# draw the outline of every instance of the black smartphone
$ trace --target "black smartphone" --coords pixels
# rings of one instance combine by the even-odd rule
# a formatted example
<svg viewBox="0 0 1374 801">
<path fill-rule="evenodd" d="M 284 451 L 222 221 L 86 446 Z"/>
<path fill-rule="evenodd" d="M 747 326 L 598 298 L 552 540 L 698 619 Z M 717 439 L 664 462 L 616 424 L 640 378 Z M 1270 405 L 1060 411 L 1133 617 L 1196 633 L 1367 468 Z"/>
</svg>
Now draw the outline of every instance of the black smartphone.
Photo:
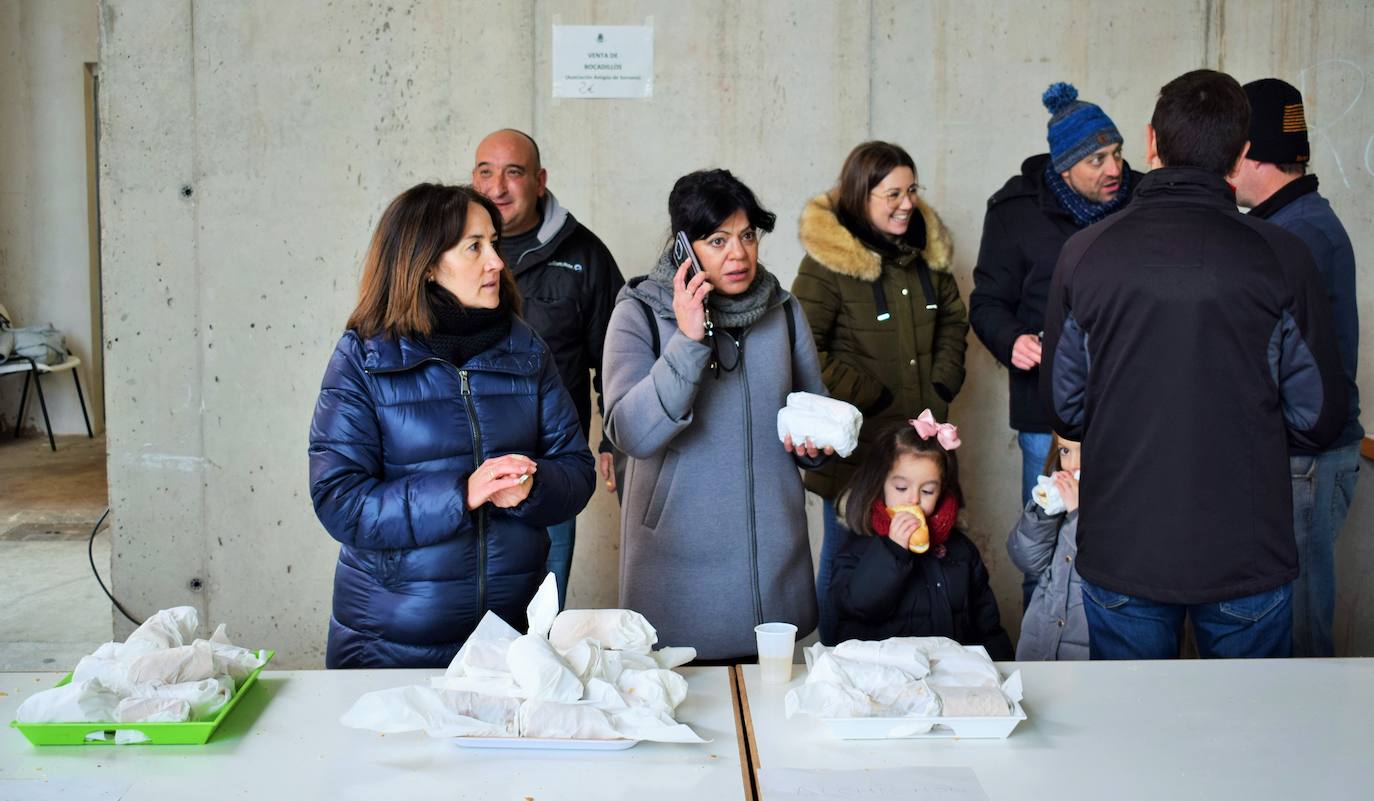
<svg viewBox="0 0 1374 801">
<path fill-rule="evenodd" d="M 687 282 L 700 273 L 702 269 L 689 240 L 685 232 L 679 231 L 675 233 L 673 244 L 673 265 L 681 265 L 683 261 L 690 260 L 690 265 L 687 277 Z"/>
</svg>

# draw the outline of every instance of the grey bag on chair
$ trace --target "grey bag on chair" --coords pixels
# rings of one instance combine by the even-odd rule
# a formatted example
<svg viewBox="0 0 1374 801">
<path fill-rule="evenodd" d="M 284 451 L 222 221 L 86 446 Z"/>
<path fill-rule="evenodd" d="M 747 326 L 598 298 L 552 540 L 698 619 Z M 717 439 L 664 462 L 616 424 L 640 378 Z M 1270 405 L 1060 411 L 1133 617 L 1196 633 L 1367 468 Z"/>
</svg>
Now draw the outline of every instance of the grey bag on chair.
<svg viewBox="0 0 1374 801">
<path fill-rule="evenodd" d="M 50 365 L 59 364 L 66 360 L 69 353 L 66 346 L 65 337 L 61 332 L 51 325 L 34 326 L 19 328 L 12 328 L 4 307 L 0 305 L 0 364 L 15 359 L 31 359 L 35 362 Z"/>
</svg>

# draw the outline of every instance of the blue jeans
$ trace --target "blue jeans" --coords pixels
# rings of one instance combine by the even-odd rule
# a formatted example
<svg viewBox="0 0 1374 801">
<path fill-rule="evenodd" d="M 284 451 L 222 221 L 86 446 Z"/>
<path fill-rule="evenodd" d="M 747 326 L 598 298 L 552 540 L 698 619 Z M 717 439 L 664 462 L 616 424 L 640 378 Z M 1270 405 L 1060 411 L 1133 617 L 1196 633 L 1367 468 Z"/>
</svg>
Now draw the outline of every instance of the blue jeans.
<svg viewBox="0 0 1374 801">
<path fill-rule="evenodd" d="M 559 605 L 560 610 L 566 607 L 566 598 L 575 542 L 576 517 L 547 528 L 551 544 L 546 563 L 546 571 L 554 573 L 557 585 Z"/>
<path fill-rule="evenodd" d="M 827 602 L 830 582 L 833 571 L 834 560 L 848 539 L 854 535 L 839 520 L 834 502 L 830 500 L 823 500 L 823 540 L 820 554 L 816 590 L 819 609 L 819 636 L 823 644 L 834 645 L 838 620 L 835 609 Z"/>
<path fill-rule="evenodd" d="M 1187 605 L 1161 603 L 1108 590 L 1083 579 L 1082 590 L 1089 631 L 1090 659 L 1171 659 L 1178 658 L 1185 617 L 1191 617 L 1199 655 L 1205 658 L 1244 658 L 1289 657 L 1292 649 L 1292 583 L 1257 594 L 1214 603 Z"/>
<path fill-rule="evenodd" d="M 1024 508 L 1031 498 L 1031 494 L 1037 484 L 1037 478 L 1044 473 L 1044 466 L 1053 443 L 1053 434 L 1047 433 L 1019 432 L 1017 439 L 1022 455 L 1022 480 L 1021 507 Z M 1027 608 L 1039 578 L 1038 574 L 1023 574 L 1023 611 Z"/>
<path fill-rule="evenodd" d="M 1293 655 L 1303 657 L 1329 657 L 1334 655 L 1332 627 L 1336 592 L 1334 549 L 1336 539 L 1345 520 L 1353 497 L 1359 465 L 1359 443 L 1316 454 L 1290 456 L 1295 534 L 1300 572 L 1293 586 Z"/>
</svg>

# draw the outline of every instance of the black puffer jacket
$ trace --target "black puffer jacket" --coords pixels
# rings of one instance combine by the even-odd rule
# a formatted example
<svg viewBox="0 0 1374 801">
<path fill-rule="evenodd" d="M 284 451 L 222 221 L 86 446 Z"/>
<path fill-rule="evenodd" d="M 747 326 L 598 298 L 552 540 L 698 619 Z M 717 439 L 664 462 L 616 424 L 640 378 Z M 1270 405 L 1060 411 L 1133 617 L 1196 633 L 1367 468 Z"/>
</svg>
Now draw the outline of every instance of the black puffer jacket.
<svg viewBox="0 0 1374 801">
<path fill-rule="evenodd" d="M 837 642 L 852 639 L 878 640 L 896 636 L 945 636 L 967 645 L 983 645 L 994 660 L 1013 660 L 1011 640 L 1001 625 L 997 603 L 990 586 L 988 573 L 977 549 L 968 537 L 956 529 L 945 544 L 947 552 L 943 558 L 936 558 L 932 552 L 916 555 L 881 536 L 851 536 L 836 558 L 828 599 L 837 608 Z"/>
<path fill-rule="evenodd" d="M 1013 343 L 1022 334 L 1038 334 L 1043 330 L 1046 301 L 1056 262 L 1066 240 L 1080 230 L 1073 218 L 1059 203 L 1043 178 L 1049 154 L 1040 154 L 1024 160 L 1021 173 L 1012 177 L 988 202 L 969 306 L 969 321 L 976 334 L 996 359 L 1009 368 L 1010 426 L 1020 432 L 1050 432 L 1050 423 L 1040 398 L 1037 369 L 1025 371 L 1010 366 Z M 1143 175 L 1131 171 L 1126 191 L 1133 192 Z"/>
<path fill-rule="evenodd" d="M 549 191 L 544 199 L 543 218 L 534 247 L 511 259 L 510 265 L 524 301 L 523 316 L 549 347 L 577 412 L 584 437 L 588 436 L 591 416 L 590 391 L 596 389 L 599 407 L 604 415 L 604 402 L 601 398 L 602 354 L 607 326 L 619 291 L 625 282 L 613 257 L 601 240 L 572 216 Z M 603 441 L 601 451 L 609 450 L 609 444 Z M 595 371 L 595 379 L 589 379 L 589 370 Z"/>
</svg>

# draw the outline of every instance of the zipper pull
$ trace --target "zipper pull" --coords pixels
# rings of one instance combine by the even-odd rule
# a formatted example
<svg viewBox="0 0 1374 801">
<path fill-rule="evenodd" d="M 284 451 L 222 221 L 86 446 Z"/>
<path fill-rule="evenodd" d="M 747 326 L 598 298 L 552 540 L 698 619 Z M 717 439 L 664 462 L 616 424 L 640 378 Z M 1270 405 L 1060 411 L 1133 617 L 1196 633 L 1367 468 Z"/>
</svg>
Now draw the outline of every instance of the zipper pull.
<svg viewBox="0 0 1374 801">
<path fill-rule="evenodd" d="M 468 373 L 466 370 L 459 370 L 461 385 L 461 394 L 466 396 L 471 394 Z"/>
</svg>

